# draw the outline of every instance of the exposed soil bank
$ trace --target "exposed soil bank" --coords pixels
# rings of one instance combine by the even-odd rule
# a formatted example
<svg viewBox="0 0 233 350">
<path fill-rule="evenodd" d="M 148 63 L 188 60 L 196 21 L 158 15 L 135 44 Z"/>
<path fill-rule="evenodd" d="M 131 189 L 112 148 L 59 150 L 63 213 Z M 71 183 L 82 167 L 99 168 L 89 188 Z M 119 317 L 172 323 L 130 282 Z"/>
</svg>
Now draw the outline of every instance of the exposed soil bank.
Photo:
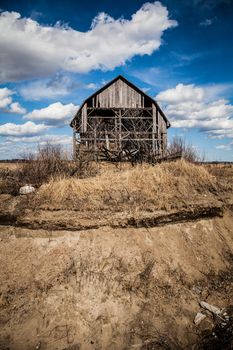
<svg viewBox="0 0 233 350">
<path fill-rule="evenodd" d="M 39 349 L 50 350 L 104 349 L 108 350 L 141 349 L 197 349 L 202 330 L 212 329 L 212 319 L 207 317 L 199 326 L 193 325 L 193 319 L 200 309 L 199 302 L 203 300 L 222 308 L 230 306 L 233 290 L 232 286 L 233 216 L 232 211 L 228 211 L 221 217 L 203 219 L 154 227 L 141 222 L 138 228 L 134 227 L 116 228 L 105 226 L 94 229 L 76 231 L 35 229 L 7 226 L 0 226 L 0 349 L 20 350 Z"/>
<path fill-rule="evenodd" d="M 97 209 L 91 211 L 85 210 L 69 209 L 41 208 L 39 207 L 31 208 L 29 200 L 33 200 L 33 196 L 22 196 L 14 197 L 10 195 L 0 195 L 0 225 L 9 225 L 17 227 L 25 227 L 30 229 L 59 230 L 80 231 L 90 229 L 96 229 L 107 226 L 112 228 L 145 227 L 153 227 L 165 225 L 169 223 L 175 224 L 175 223 L 192 221 L 207 218 L 219 217 L 223 216 L 224 209 L 232 209 L 232 200 L 224 201 L 220 198 L 206 198 L 193 201 L 191 200 L 184 206 L 180 208 L 175 208 L 168 210 L 158 210 L 152 207 L 151 210 L 136 209 L 128 208 L 114 211 L 112 207 L 110 206 L 103 210 Z"/>
</svg>

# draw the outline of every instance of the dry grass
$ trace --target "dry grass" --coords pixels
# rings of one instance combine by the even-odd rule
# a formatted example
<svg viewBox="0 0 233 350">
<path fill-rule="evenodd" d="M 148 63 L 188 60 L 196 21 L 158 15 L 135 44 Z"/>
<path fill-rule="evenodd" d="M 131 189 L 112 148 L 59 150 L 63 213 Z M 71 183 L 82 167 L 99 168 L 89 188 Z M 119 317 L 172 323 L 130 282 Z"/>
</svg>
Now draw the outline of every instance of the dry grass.
<svg viewBox="0 0 233 350">
<path fill-rule="evenodd" d="M 30 154 L 26 157 L 24 162 L 13 165 L 10 162 L 8 168 L 4 163 L 0 164 L 0 194 L 5 194 L 18 195 L 20 187 L 29 184 L 34 186 L 37 188 L 46 183 L 53 177 L 72 177 L 72 176 L 80 178 L 93 176 L 97 174 L 98 169 L 90 160 L 87 155 L 77 161 L 71 161 L 60 146 L 51 145 L 49 143 L 42 147 L 38 147 L 38 152 L 34 155 Z"/>
<path fill-rule="evenodd" d="M 0 162 L 0 171 L 3 170 L 17 170 L 21 167 L 22 167 L 23 162 L 22 164 L 22 162 L 17 163 L 19 162 Z"/>
<path fill-rule="evenodd" d="M 222 191 L 228 192 L 232 192 L 233 190 L 233 164 L 229 164 L 208 164 L 204 165 L 207 170 L 208 168 L 209 173 L 217 178 L 218 184 Z"/>
<path fill-rule="evenodd" d="M 41 186 L 35 198 L 35 205 L 40 206 L 53 208 L 72 209 L 83 211 L 106 210 L 122 211 L 123 210 L 154 210 L 178 208 L 187 206 L 186 204 L 204 196 L 210 195 L 217 190 L 215 178 L 202 166 L 195 165 L 182 160 L 172 163 L 165 163 L 154 166 L 148 165 L 139 165 L 130 169 L 120 170 L 115 169 L 105 170 L 99 175 L 93 178 L 84 179 L 68 178 L 53 179 L 48 183 Z"/>
</svg>

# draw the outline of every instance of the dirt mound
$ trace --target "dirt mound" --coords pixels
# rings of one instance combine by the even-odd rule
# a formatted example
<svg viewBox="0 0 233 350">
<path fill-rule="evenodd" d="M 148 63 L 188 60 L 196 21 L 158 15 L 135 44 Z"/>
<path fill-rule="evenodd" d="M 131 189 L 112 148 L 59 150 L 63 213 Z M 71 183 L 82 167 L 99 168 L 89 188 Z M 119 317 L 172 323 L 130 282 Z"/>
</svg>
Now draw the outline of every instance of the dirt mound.
<svg viewBox="0 0 233 350">
<path fill-rule="evenodd" d="M 203 331 L 211 331 L 215 325 L 211 317 L 198 326 L 194 325 L 193 320 L 196 314 L 200 310 L 199 301 L 204 300 L 221 308 L 225 308 L 230 305 L 232 292 L 232 262 L 231 254 L 233 246 L 232 228 L 233 220 L 232 212 L 227 212 L 223 218 L 219 218 L 167 225 L 161 227 L 121 228 L 115 229 L 108 227 L 77 232 L 33 230 L 14 227 L 1 227 L 0 286 L 0 324 L 0 349 L 20 350 L 41 349 L 73 350 L 78 349 L 140 349 L 198 349 Z"/>
<path fill-rule="evenodd" d="M 188 163 L 184 161 L 178 161 L 174 163 L 160 164 L 155 166 L 147 165 L 142 165 L 134 167 L 126 167 L 122 169 L 102 166 L 101 174 L 92 178 L 84 179 L 70 178 L 54 179 L 40 187 L 36 193 L 26 196 L 17 196 L 1 195 L 0 210 L 0 223 L 26 227 L 34 229 L 53 229 L 81 230 L 106 226 L 117 227 L 151 227 L 173 222 L 179 222 L 222 215 L 224 206 L 229 205 L 232 195 L 229 190 L 227 201 L 225 200 L 223 186 L 219 187 L 217 179 L 208 172 L 204 167 Z"/>
<path fill-rule="evenodd" d="M 148 165 L 139 165 L 135 167 L 123 170 L 119 169 L 114 170 L 110 169 L 104 171 L 99 175 L 92 178 L 86 179 L 64 178 L 51 180 L 48 184 L 43 185 L 39 190 L 32 204 L 37 208 L 39 207 L 53 209 L 66 209 L 82 211 L 111 210 L 111 212 L 122 211 L 126 210 L 130 211 L 145 210 L 149 211 L 178 209 L 186 207 L 202 198 L 208 197 L 208 199 L 213 201 L 216 197 L 218 186 L 215 178 L 202 166 L 195 165 L 182 160 L 174 163 L 165 163 L 154 166 Z"/>
<path fill-rule="evenodd" d="M 87 179 L 54 179 L 39 188 L 36 193 L 24 196 L 0 195 L 0 350 L 95 350 L 209 349 L 214 346 L 215 350 L 229 347 L 232 340 L 232 314 L 230 310 L 233 282 L 233 244 L 232 227 L 233 223 L 232 200 L 232 167 L 221 169 L 199 166 L 180 161 L 175 163 L 152 166 L 123 167 L 102 167 L 98 176 Z M 228 322 L 223 322 L 207 313 L 205 318 L 198 326 L 193 323 L 196 313 L 201 311 L 200 300 L 217 306 L 229 315 Z"/>
</svg>

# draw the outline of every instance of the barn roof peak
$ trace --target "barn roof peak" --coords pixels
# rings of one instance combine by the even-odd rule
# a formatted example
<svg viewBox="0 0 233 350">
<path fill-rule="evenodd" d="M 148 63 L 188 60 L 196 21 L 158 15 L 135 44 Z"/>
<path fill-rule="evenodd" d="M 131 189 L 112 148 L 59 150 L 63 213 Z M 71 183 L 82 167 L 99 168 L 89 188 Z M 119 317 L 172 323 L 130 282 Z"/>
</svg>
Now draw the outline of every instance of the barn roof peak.
<svg viewBox="0 0 233 350">
<path fill-rule="evenodd" d="M 94 97 L 106 89 L 113 84 L 118 80 L 121 80 L 127 84 L 132 88 L 154 103 L 157 107 L 162 116 L 166 122 L 168 128 L 170 125 L 170 123 L 158 104 L 155 99 L 154 99 L 139 88 L 133 83 L 131 82 L 126 78 L 122 75 L 120 74 L 97 90 L 91 95 L 84 100 L 70 124 L 71 128 L 72 126 L 73 121 L 79 112 L 83 107 L 86 102 L 90 99 Z"/>
</svg>

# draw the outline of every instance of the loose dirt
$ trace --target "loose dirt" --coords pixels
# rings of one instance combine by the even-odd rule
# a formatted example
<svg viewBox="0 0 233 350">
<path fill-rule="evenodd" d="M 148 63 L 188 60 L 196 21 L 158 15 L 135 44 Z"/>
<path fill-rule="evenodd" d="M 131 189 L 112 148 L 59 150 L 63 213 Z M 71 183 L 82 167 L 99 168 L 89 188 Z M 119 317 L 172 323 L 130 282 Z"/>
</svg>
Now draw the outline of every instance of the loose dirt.
<svg viewBox="0 0 233 350">
<path fill-rule="evenodd" d="M 165 165 L 146 169 L 142 175 L 140 169 L 126 169 L 124 174 L 118 168 L 99 178 L 99 185 L 93 179 L 56 179 L 38 189 L 35 194 L 24 196 L 14 196 L 3 191 L 0 197 L 0 350 L 150 350 L 197 349 L 208 350 L 233 349 L 233 309 L 232 305 L 233 285 L 233 166 L 208 167 L 208 173 L 199 167 L 182 162 L 172 165 Z M 229 322 L 223 327 L 214 316 L 206 312 L 207 317 L 197 326 L 193 322 L 197 312 L 203 311 L 199 305 L 201 301 L 217 306 L 229 315 Z"/>
<path fill-rule="evenodd" d="M 0 275 L 1 284 L 0 291 L 0 349 L 22 350 L 41 349 L 73 350 L 78 349 L 190 349 L 198 344 L 202 331 L 213 326 L 211 317 L 196 327 L 192 322 L 196 314 L 200 310 L 199 302 L 203 300 L 222 308 L 230 306 L 232 295 L 232 263 L 233 239 L 232 234 L 233 216 L 232 211 L 227 211 L 222 218 L 201 219 L 194 221 L 165 225 L 160 227 L 114 228 L 106 226 L 95 229 L 78 231 L 30 229 L 21 227 L 5 226 L 0 227 L 1 236 Z"/>
</svg>

